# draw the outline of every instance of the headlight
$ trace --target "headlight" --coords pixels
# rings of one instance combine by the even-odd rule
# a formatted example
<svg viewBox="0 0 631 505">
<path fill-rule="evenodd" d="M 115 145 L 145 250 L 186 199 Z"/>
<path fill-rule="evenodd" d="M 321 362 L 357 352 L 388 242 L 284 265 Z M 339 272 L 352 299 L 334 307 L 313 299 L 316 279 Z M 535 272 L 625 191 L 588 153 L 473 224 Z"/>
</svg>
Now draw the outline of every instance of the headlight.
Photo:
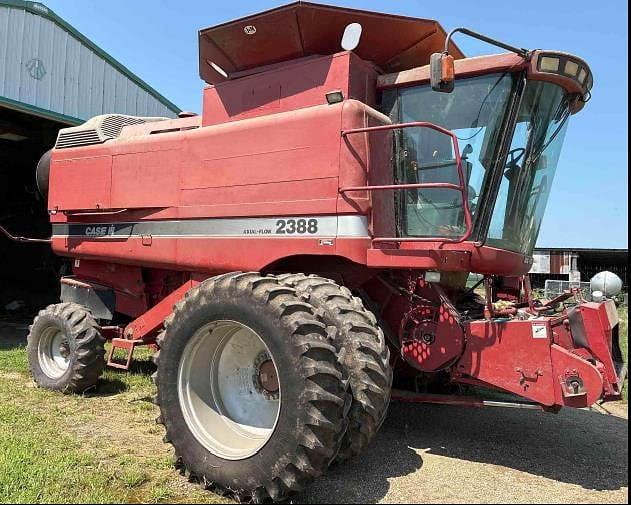
<svg viewBox="0 0 631 505">
<path fill-rule="evenodd" d="M 539 70 L 544 72 L 548 72 L 557 73 L 559 69 L 560 63 L 560 58 L 556 57 L 545 56 L 540 58 L 539 66 Z"/>
<path fill-rule="evenodd" d="M 539 52 L 534 55 L 535 65 L 533 69 L 535 74 L 551 74 L 570 79 L 582 90 L 583 95 L 588 95 L 591 89 L 593 82 L 591 71 L 586 63 L 578 57 L 564 53 Z"/>
</svg>

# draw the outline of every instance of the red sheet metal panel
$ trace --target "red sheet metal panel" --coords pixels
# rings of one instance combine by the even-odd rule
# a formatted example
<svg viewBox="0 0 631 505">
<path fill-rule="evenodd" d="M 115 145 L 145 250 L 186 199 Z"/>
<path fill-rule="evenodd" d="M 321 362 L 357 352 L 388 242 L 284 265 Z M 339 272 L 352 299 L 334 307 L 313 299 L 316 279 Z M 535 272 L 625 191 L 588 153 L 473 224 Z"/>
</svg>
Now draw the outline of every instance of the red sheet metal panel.
<svg viewBox="0 0 631 505">
<path fill-rule="evenodd" d="M 111 191 L 112 157 L 108 155 L 85 155 L 83 150 L 77 157 L 73 156 L 77 149 L 67 149 L 69 156 L 62 160 L 54 152 L 51 167 L 50 179 L 56 182 L 50 186 L 49 205 L 49 210 L 82 210 L 107 209 L 111 207 Z"/>
<path fill-rule="evenodd" d="M 345 52 L 327 56 L 302 59 L 256 75 L 207 87 L 204 91 L 203 118 L 203 126 L 223 123 L 248 118 L 296 110 L 315 105 L 326 104 L 326 93 L 335 90 L 341 91 L 345 98 L 354 98 L 371 106 L 375 106 L 375 92 L 376 72 L 373 66 L 361 60 L 351 53 Z"/>
<path fill-rule="evenodd" d="M 433 20 L 400 16 L 301 2 L 296 2 L 275 9 L 202 30 L 199 34 L 200 77 L 211 85 L 221 82 L 238 72 L 262 66 L 312 55 L 325 55 L 339 52 L 342 35 L 346 26 L 351 23 L 360 23 L 363 28 L 362 37 L 359 45 L 354 52 L 363 59 L 373 62 L 387 72 L 399 71 L 427 64 L 431 53 L 441 51 L 447 34 L 439 23 Z M 463 58 L 463 53 L 453 44 L 451 53 L 457 58 Z M 211 62 L 220 67 L 227 73 L 228 77 L 218 72 Z"/>
<path fill-rule="evenodd" d="M 555 382 L 550 355 L 550 332 L 547 321 L 542 322 L 543 338 L 534 332 L 532 323 L 528 321 L 501 322 L 475 321 L 466 325 L 468 346 L 467 351 L 458 365 L 458 371 L 488 383 L 498 385 L 503 389 L 528 398 L 544 405 L 555 405 Z"/>
<path fill-rule="evenodd" d="M 603 378 L 596 367 L 571 349 L 566 349 L 554 343 L 554 333 L 551 324 L 552 318 L 542 318 L 537 320 L 525 321 L 475 321 L 466 324 L 467 336 L 467 348 L 457 367 L 458 372 L 477 379 L 546 406 L 569 406 L 582 408 L 590 406 L 603 395 Z M 571 394 L 564 390 L 564 383 L 574 377 L 579 378 L 583 385 L 579 393 Z"/>
</svg>

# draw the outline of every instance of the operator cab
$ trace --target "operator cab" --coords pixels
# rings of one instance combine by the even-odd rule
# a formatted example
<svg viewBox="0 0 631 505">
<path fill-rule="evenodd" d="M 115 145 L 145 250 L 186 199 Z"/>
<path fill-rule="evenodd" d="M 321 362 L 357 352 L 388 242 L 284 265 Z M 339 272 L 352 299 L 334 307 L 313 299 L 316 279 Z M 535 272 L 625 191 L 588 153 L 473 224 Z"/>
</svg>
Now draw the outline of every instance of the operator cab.
<svg viewBox="0 0 631 505">
<path fill-rule="evenodd" d="M 459 154 L 467 191 L 467 201 L 473 224 L 470 240 L 496 248 L 530 256 L 534 248 L 549 195 L 570 115 L 578 111 L 588 99 L 592 83 L 591 70 L 581 59 L 562 53 L 534 52 L 527 58 L 509 54 L 460 60 L 455 63 L 455 86 L 450 93 L 437 92 L 431 87 L 429 67 L 380 77 L 382 111 L 398 124 L 429 122 L 454 132 L 457 143 L 443 133 L 420 128 L 397 129 L 395 133 L 394 179 L 397 184 L 458 183 L 457 159 Z M 452 188 L 432 188 L 401 190 L 396 197 L 398 236 L 454 239 L 466 233 L 465 206 L 459 193 Z"/>
</svg>

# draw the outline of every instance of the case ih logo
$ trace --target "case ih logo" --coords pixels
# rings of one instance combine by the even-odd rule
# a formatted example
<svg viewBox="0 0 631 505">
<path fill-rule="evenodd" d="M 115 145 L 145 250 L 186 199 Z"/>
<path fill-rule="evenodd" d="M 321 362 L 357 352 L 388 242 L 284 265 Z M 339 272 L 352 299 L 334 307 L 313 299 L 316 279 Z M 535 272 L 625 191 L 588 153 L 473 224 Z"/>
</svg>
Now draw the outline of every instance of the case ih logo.
<svg viewBox="0 0 631 505">
<path fill-rule="evenodd" d="M 42 80 L 46 74 L 46 70 L 44 65 L 42 61 L 38 58 L 33 58 L 25 64 L 30 76 L 34 79 L 38 80 Z"/>
<path fill-rule="evenodd" d="M 86 236 L 94 237 L 107 236 L 114 235 L 115 231 L 115 227 L 111 225 L 109 226 L 90 226 L 86 227 L 85 232 Z"/>
</svg>

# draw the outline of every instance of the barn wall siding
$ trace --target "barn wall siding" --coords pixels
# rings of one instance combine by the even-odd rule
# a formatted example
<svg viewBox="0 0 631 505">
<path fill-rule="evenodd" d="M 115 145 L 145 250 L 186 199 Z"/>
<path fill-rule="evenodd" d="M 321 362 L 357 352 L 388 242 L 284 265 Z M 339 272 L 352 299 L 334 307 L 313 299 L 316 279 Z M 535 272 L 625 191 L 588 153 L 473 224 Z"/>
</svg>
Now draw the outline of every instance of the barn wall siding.
<svg viewBox="0 0 631 505">
<path fill-rule="evenodd" d="M 0 3 L 0 97 L 65 116 L 82 120 L 104 113 L 121 113 L 133 115 L 176 117 L 178 109 L 152 89 L 140 84 L 138 78 L 121 70 L 111 63 L 111 58 L 105 58 L 52 18 L 34 13 L 22 8 Z"/>
</svg>

